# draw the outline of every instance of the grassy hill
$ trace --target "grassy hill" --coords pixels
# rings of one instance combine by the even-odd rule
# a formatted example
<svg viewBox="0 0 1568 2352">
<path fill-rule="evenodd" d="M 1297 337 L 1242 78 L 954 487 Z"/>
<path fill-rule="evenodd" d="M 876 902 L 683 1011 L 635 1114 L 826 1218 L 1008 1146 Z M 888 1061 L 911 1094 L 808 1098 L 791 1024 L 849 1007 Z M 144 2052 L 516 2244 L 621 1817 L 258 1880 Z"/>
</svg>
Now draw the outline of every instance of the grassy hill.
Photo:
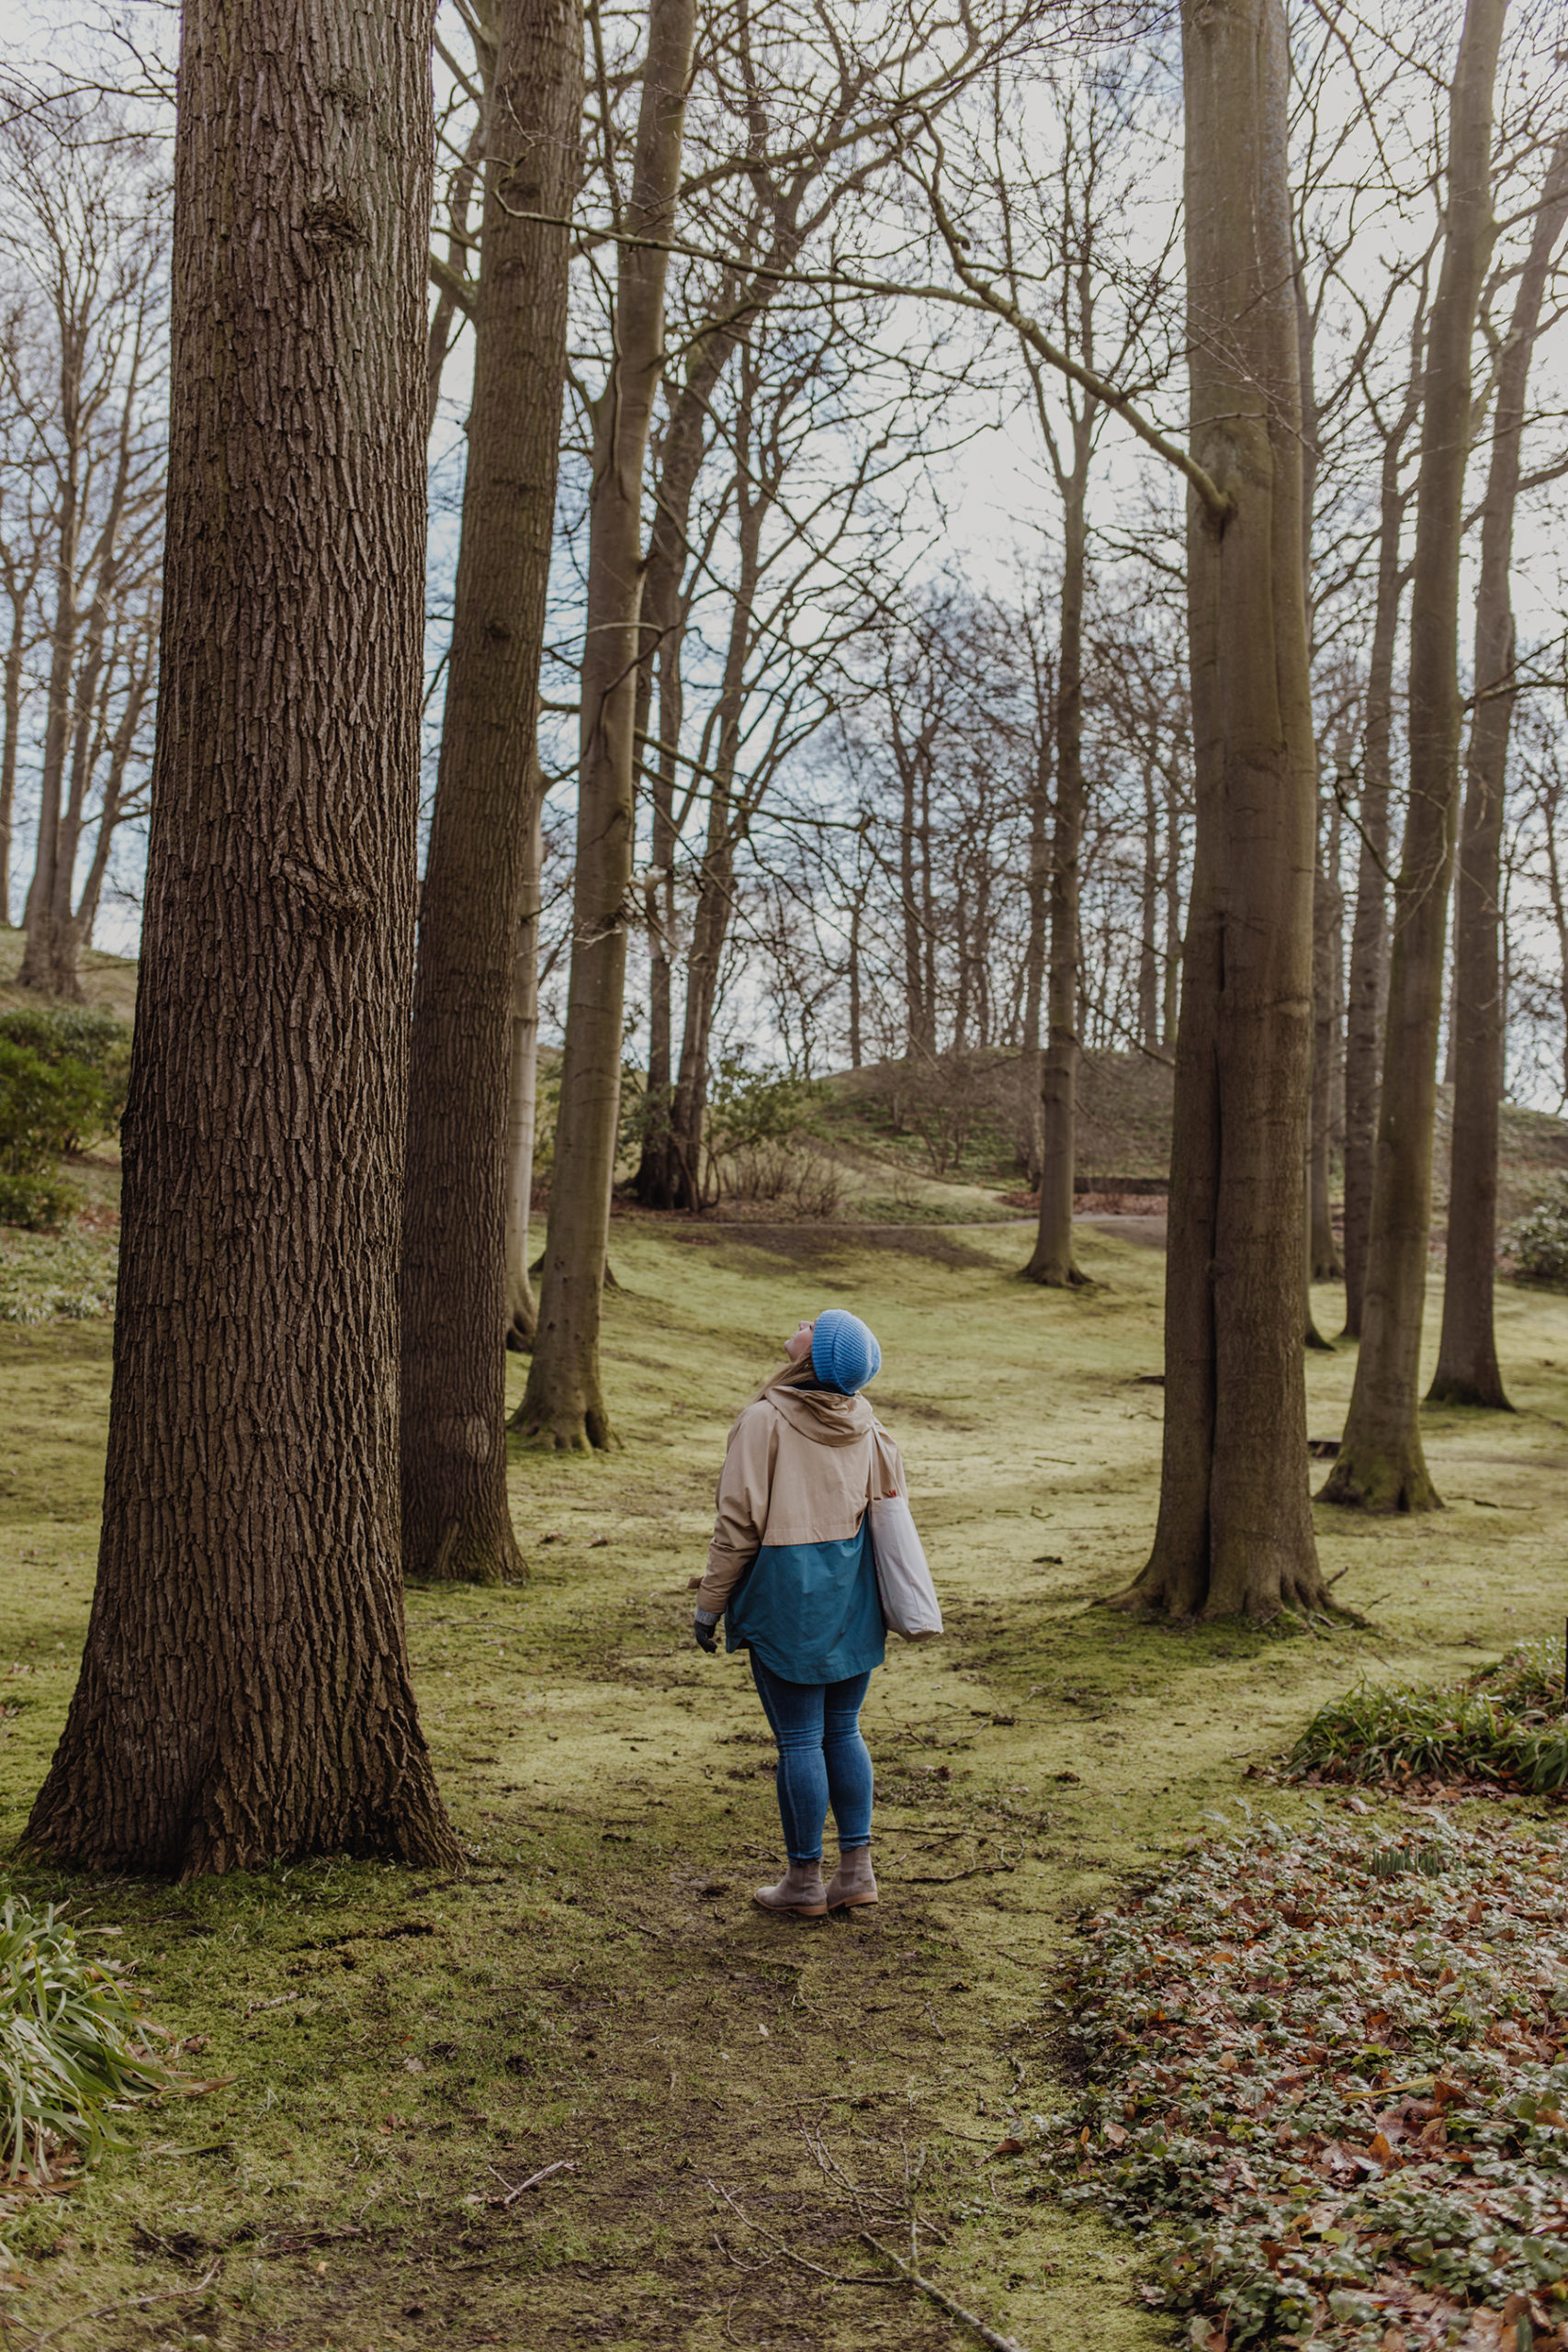
<svg viewBox="0 0 1568 2352">
<path fill-rule="evenodd" d="M 129 1023 L 133 1016 L 138 969 L 137 961 L 89 948 L 84 952 L 80 960 L 85 1001 L 91 1009 L 107 1012 Z M 0 926 L 0 1011 L 39 1003 L 36 993 L 18 989 L 15 982 L 22 961 L 25 935 L 21 931 Z"/>
</svg>

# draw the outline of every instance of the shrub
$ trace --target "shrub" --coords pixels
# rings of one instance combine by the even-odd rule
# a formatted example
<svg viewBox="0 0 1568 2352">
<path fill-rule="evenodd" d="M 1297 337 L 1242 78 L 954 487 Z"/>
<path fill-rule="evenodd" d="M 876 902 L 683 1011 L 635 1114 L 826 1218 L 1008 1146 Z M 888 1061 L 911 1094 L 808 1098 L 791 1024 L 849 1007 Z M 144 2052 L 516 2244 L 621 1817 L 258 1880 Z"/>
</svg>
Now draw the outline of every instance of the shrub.
<svg viewBox="0 0 1568 2352">
<path fill-rule="evenodd" d="M 115 2135 L 106 2118 L 109 2105 L 152 2095 L 171 2083 L 170 2072 L 150 2047 L 136 1998 L 114 1972 L 84 1957 L 51 1906 L 40 1918 L 25 1902 L 10 1897 L 0 1913 L 0 2159 L 13 2179 L 24 2172 L 47 2181 L 52 2154 L 71 2146 L 88 2158 Z"/>
<path fill-rule="evenodd" d="M 1504 1232 L 1503 1246 L 1515 1261 L 1521 1275 L 1543 1283 L 1568 1283 L 1568 1178 L 1556 1178 L 1551 1191 Z"/>
<path fill-rule="evenodd" d="M 106 1119 L 104 1084 L 94 1069 L 69 1057 L 49 1064 L 29 1049 L 0 1037 L 0 1172 L 15 1175 L 35 1174 L 59 1155 L 78 1148 L 85 1136 L 101 1132 Z"/>
<path fill-rule="evenodd" d="M 83 1065 L 96 1074 L 101 1089 L 101 1123 L 104 1129 L 114 1130 L 124 1108 L 130 1069 L 131 1033 L 130 1026 L 109 1013 L 78 1007 L 39 1007 L 0 1011 L 0 1040 L 21 1046 L 52 1068 L 68 1061 Z"/>
<path fill-rule="evenodd" d="M 784 1072 L 751 1069 L 745 1048 L 722 1057 L 710 1080 L 704 1134 L 705 1198 L 710 1205 L 728 1193 L 739 1198 L 799 1200 L 802 1215 L 824 1216 L 836 1206 L 840 1184 L 836 1172 L 812 1153 L 809 1171 L 798 1164 L 800 1139 L 809 1132 L 813 1114 L 825 1091 L 818 1083 L 798 1080 Z M 830 1206 L 819 1205 L 830 1192 Z"/>
<path fill-rule="evenodd" d="M 82 1197 L 75 1188 L 56 1174 L 16 1175 L 0 1170 L 0 1224 L 30 1231 L 46 1233 L 57 1231 L 81 1204 Z"/>
</svg>

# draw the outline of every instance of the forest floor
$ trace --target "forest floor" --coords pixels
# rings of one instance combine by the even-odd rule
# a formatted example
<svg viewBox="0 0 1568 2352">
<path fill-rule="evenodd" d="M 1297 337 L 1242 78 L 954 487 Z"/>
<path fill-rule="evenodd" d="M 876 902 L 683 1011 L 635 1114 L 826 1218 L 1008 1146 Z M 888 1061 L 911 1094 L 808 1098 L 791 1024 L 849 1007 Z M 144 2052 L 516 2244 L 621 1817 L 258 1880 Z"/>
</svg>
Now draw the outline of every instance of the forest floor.
<svg viewBox="0 0 1568 2352">
<path fill-rule="evenodd" d="M 1313 1638 L 1224 1627 L 1172 1634 L 1094 1607 L 1138 1569 L 1153 1530 L 1159 1439 L 1159 1254 L 1086 1233 L 1092 1289 L 1068 1296 L 1019 1285 L 1017 1233 L 916 1230 L 877 1247 L 802 1231 L 750 1240 L 626 1223 L 615 1228 L 605 1364 L 623 1447 L 598 1461 L 515 1458 L 515 1512 L 532 1574 L 518 1589 L 413 1590 L 409 1630 L 424 1719 L 472 1869 L 461 1881 L 330 1861 L 184 1887 L 74 1878 L 11 1859 L 8 1882 L 132 1964 L 154 2018 L 184 2039 L 183 2064 L 221 2086 L 119 2118 L 125 2142 L 64 2197 L 30 2199 L 0 2225 L 18 2267 L 0 2304 L 0 2346 L 152 2347 L 958 2347 L 975 2338 L 900 2281 L 863 2229 L 1029 2350 L 1170 2345 L 1177 2328 L 1139 2297 L 1154 2242 L 1043 2198 L 1028 2166 L 991 2154 L 1063 2104 L 1053 1999 L 1082 1906 L 1252 1804 L 1296 1823 L 1339 1798 L 1246 1780 L 1360 1674 L 1450 1676 L 1563 1623 L 1563 1474 L 1568 1465 L 1568 1299 L 1503 1290 L 1499 1337 L 1517 1415 L 1427 1418 L 1442 1514 L 1375 1522 L 1319 1510 L 1325 1565 L 1370 1626 Z M 951 1627 L 942 1645 L 892 1650 L 864 1714 L 879 1779 L 879 1908 L 806 1924 L 766 1917 L 749 1900 L 781 1861 L 768 1737 L 741 1657 L 705 1659 L 690 1645 L 688 1578 L 701 1567 L 727 1424 L 799 1316 L 840 1301 L 867 1316 L 886 1350 L 874 1401 L 902 1445 Z M 109 1370 L 106 1320 L 0 1325 L 0 1850 L 10 1852 L 62 1723 L 90 1603 Z M 1337 1437 L 1354 1363 L 1349 1349 L 1308 1360 L 1312 1434 Z"/>
</svg>

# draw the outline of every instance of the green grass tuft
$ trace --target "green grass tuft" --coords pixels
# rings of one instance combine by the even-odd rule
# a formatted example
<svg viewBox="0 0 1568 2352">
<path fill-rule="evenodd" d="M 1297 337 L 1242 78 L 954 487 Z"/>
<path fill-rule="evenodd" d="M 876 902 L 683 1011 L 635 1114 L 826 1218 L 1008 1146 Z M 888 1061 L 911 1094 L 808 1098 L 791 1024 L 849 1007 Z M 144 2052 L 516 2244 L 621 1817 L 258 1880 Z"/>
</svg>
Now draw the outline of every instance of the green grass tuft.
<svg viewBox="0 0 1568 2352">
<path fill-rule="evenodd" d="M 0 1913 L 0 2159 L 12 2181 L 24 2174 L 47 2181 L 54 2160 L 67 2147 L 89 2161 L 106 2143 L 119 2143 L 107 2114 L 109 2106 L 150 2096 L 171 2083 L 170 2070 L 150 2047 L 137 1998 L 114 1971 L 84 1956 L 51 1905 L 41 1915 L 13 1896 Z"/>
<path fill-rule="evenodd" d="M 1289 1754 L 1289 1776 L 1362 1782 L 1400 1781 L 1416 1777 L 1476 1781 L 1538 1796 L 1560 1794 L 1568 1781 L 1568 1709 L 1563 1701 L 1562 1644 L 1542 1642 L 1510 1652 L 1506 1657 L 1456 1684 L 1363 1682 L 1319 1710 Z"/>
</svg>

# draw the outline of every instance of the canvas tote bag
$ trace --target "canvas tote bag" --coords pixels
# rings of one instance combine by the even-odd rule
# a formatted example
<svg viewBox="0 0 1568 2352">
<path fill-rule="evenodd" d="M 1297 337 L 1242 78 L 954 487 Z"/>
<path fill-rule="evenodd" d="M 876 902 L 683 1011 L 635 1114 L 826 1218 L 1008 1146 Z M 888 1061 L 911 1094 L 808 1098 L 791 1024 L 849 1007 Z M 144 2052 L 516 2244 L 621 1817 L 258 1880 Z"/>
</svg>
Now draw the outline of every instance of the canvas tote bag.
<svg viewBox="0 0 1568 2352">
<path fill-rule="evenodd" d="M 869 1508 L 872 1544 L 882 1612 L 887 1628 L 910 1642 L 933 1638 L 943 1633 L 942 1614 L 929 1565 L 906 1496 L 878 1491 L 894 1484 L 891 1461 L 878 1434 L 874 1432 L 872 1492 Z"/>
</svg>

